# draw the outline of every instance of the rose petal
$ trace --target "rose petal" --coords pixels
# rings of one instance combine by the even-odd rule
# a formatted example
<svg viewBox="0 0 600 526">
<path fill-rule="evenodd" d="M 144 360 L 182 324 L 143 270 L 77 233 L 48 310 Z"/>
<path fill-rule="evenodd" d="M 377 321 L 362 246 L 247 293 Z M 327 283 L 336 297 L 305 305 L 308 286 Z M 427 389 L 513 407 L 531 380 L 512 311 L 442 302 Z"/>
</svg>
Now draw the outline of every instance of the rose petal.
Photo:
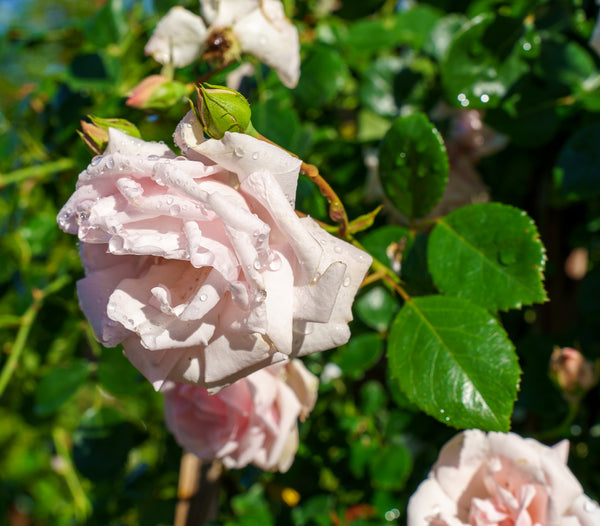
<svg viewBox="0 0 600 526">
<path fill-rule="evenodd" d="M 170 9 L 167 13 L 158 23 L 150 39 L 145 47 L 145 53 L 152 56 L 156 61 L 162 64 L 171 64 L 176 67 L 183 67 L 191 63 L 200 56 L 206 35 L 207 29 L 202 18 L 179 6 Z"/>
</svg>

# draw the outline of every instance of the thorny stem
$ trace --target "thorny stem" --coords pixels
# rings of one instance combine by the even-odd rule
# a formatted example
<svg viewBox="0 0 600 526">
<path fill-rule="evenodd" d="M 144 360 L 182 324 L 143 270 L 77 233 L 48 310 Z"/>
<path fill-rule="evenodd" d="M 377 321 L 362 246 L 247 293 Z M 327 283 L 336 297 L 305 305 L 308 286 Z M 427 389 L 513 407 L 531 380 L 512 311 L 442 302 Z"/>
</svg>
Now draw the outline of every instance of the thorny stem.
<svg viewBox="0 0 600 526">
<path fill-rule="evenodd" d="M 64 158 L 54 161 L 38 165 L 31 166 L 13 171 L 6 174 L 0 174 L 0 189 L 14 183 L 19 183 L 31 178 L 42 179 L 52 174 L 74 168 L 76 164 L 74 160 L 69 158 Z"/>
<path fill-rule="evenodd" d="M 30 331 L 45 298 L 49 295 L 59 290 L 72 280 L 69 276 L 62 276 L 51 283 L 43 290 L 36 289 L 32 290 L 33 302 L 21 317 L 20 326 L 15 340 L 7 360 L 0 374 L 0 397 L 3 394 L 11 378 L 17 367 L 19 359 L 24 349 Z"/>
</svg>

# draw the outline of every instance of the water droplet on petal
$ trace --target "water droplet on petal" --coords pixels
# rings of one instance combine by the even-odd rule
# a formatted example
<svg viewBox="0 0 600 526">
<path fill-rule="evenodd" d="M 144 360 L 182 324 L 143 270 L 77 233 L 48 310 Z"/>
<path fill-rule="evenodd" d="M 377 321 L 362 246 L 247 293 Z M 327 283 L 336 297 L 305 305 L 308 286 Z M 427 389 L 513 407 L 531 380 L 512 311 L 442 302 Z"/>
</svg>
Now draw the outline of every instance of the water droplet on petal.
<svg viewBox="0 0 600 526">
<path fill-rule="evenodd" d="M 180 206 L 175 204 L 176 205 L 171 206 L 169 210 L 169 212 L 171 216 L 175 216 L 179 215 L 181 211 L 181 207 Z"/>
<path fill-rule="evenodd" d="M 203 302 L 207 300 L 208 298 L 207 294 L 204 294 L 204 293 L 199 296 L 200 301 L 204 301 Z"/>
<path fill-rule="evenodd" d="M 234 155 L 241 158 L 242 157 L 245 155 L 245 151 L 240 147 L 235 147 L 234 150 Z"/>
<path fill-rule="evenodd" d="M 150 161 L 157 161 L 161 158 L 157 155 L 150 155 L 146 158 Z"/>
<path fill-rule="evenodd" d="M 105 164 L 107 168 L 111 169 L 114 168 L 115 164 L 114 158 L 111 156 L 109 157 L 108 157 Z"/>
<path fill-rule="evenodd" d="M 261 270 L 263 266 L 259 259 L 255 260 L 253 266 L 255 270 Z"/>
<path fill-rule="evenodd" d="M 348 276 L 346 276 L 343 281 L 343 285 L 344 287 L 348 287 L 350 285 L 351 281 L 350 277 Z"/>
<path fill-rule="evenodd" d="M 254 152 L 252 155 L 252 159 L 254 160 L 258 160 L 259 156 L 259 152 Z"/>
<path fill-rule="evenodd" d="M 99 155 L 98 155 L 93 158 L 92 159 L 90 164 L 92 167 L 96 166 L 101 162 L 104 157 L 105 156 Z"/>
<path fill-rule="evenodd" d="M 281 267 L 281 260 L 279 256 L 275 255 L 274 259 L 269 263 L 269 269 L 272 271 L 278 271 Z"/>
<path fill-rule="evenodd" d="M 342 248 L 338 245 L 337 244 L 334 248 L 334 252 L 338 254 L 342 253 Z"/>
<path fill-rule="evenodd" d="M 596 502 L 591 500 L 587 500 L 584 504 L 583 508 L 585 512 L 591 513 L 596 511 L 598 507 L 598 505 Z"/>
<path fill-rule="evenodd" d="M 171 196 L 168 196 L 166 200 L 166 203 L 169 205 L 173 204 L 174 200 L 175 199 Z"/>
</svg>

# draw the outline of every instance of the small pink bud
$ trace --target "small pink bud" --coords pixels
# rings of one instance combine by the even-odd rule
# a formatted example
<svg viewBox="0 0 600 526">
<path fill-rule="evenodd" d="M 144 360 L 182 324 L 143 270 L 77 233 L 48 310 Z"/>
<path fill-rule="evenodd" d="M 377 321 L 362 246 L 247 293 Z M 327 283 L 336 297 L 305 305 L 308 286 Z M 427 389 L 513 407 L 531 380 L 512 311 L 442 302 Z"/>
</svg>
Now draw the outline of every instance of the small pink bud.
<svg viewBox="0 0 600 526">
<path fill-rule="evenodd" d="M 161 75 L 151 75 L 140 82 L 132 91 L 129 97 L 126 101 L 126 105 L 140 109 L 147 107 L 146 104 L 158 87 L 169 81 L 169 79 Z"/>
<path fill-rule="evenodd" d="M 598 382 L 599 373 L 598 368 L 591 362 L 586 359 L 578 350 L 566 347 L 564 348 L 555 347 L 550 360 L 550 376 L 562 391 L 566 399 L 570 401 L 575 401 L 581 398 L 584 394 L 595 386 Z"/>
</svg>

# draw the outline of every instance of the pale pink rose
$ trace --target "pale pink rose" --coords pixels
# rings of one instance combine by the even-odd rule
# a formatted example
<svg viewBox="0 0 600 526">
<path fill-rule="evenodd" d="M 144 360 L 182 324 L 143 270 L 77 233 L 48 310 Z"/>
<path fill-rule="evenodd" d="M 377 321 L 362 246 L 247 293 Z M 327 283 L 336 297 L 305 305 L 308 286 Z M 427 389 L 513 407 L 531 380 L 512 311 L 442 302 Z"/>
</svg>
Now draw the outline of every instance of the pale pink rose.
<svg viewBox="0 0 600 526">
<path fill-rule="evenodd" d="M 251 463 L 265 470 L 287 471 L 291 465 L 298 447 L 298 417 L 303 421 L 314 406 L 317 397 L 318 379 L 307 370 L 299 360 L 292 360 L 283 364 L 278 364 L 259 370 L 212 395 L 203 388 L 180 383 L 168 382 L 163 391 L 165 398 L 164 412 L 167 425 L 179 444 L 186 450 L 205 460 L 221 460 L 227 468 L 241 468 Z"/>
<path fill-rule="evenodd" d="M 477 430 L 469 430 L 457 435 L 444 446 L 428 477 L 418 488 L 408 504 L 408 526 L 598 526 L 600 522 L 600 509 L 596 503 L 584 495 L 582 487 L 566 465 L 569 448 L 568 440 L 563 441 L 552 447 L 546 446 L 533 439 L 523 438 L 513 433 L 484 432 Z"/>
<path fill-rule="evenodd" d="M 343 344 L 348 340 L 352 301 L 372 260 L 366 253 L 327 233 L 311 218 L 299 218 L 293 209 L 300 161 L 279 148 L 246 135 L 228 132 L 223 139 L 200 142 L 199 131 L 188 117 L 179 125 L 176 140 L 186 150 L 191 140 L 195 147 L 179 157 L 163 144 L 141 141 L 110 128 L 109 144 L 103 156 L 96 157 L 80 175 L 75 192 L 57 216 L 62 230 L 80 236 L 82 262 L 87 275 L 77 285 L 80 304 L 100 341 L 110 347 L 122 343 L 126 356 L 159 390 L 166 380 L 196 384 L 215 391 L 262 367 Z"/>
</svg>

